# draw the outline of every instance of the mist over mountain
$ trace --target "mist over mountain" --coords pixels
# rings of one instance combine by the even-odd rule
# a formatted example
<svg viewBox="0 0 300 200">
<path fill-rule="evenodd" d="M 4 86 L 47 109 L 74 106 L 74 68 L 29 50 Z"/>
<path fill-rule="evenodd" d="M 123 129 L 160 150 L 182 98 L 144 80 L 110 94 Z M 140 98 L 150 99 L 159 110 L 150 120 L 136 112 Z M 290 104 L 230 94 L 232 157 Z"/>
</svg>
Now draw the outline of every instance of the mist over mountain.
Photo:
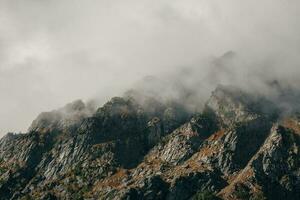
<svg viewBox="0 0 300 200">
<path fill-rule="evenodd" d="M 196 96 L 188 90 L 180 90 L 182 98 L 173 98 L 169 95 L 163 97 L 164 91 L 132 90 L 125 93 L 123 97 L 115 97 L 97 109 L 93 103 L 85 104 L 79 99 L 59 109 L 42 113 L 33 121 L 27 133 L 21 134 L 8 133 L 0 141 L 0 199 L 153 199 L 279 199 L 299 199 L 300 179 L 300 162 L 299 158 L 300 136 L 300 115 L 293 105 L 295 93 L 288 90 L 273 98 L 269 96 L 253 94 L 232 86 L 219 85 L 208 97 L 200 110 L 192 110 L 188 103 Z M 160 84 L 157 78 L 147 77 L 144 84 L 155 82 L 158 88 Z M 279 83 L 274 81 L 273 86 L 279 91 Z"/>
<path fill-rule="evenodd" d="M 255 1 L 225 0 L 163 0 L 157 1 L 135 0 L 100 0 L 96 1 L 64 0 L 57 1 L 43 0 L 0 0 L 0 200 L 97 200 L 284 200 L 300 200 L 300 56 L 300 30 L 299 25 L 300 1 L 266 0 Z"/>
<path fill-rule="evenodd" d="M 231 0 L 225 2 L 217 0 L 207 1 L 190 0 L 186 1 L 177 0 L 173 1 L 162 0 L 154 3 L 146 0 L 112 1 L 107 0 L 83 2 L 78 0 L 46 1 L 29 0 L 25 2 L 6 0 L 0 0 L 0 19 L 1 23 L 0 34 L 0 89 L 1 97 L 0 134 L 4 135 L 8 131 L 25 131 L 33 118 L 43 111 L 55 109 L 75 99 L 98 99 L 98 105 L 103 104 L 113 96 L 120 96 L 126 91 L 135 87 L 144 76 L 154 76 L 170 84 L 167 88 L 177 87 L 171 82 L 182 82 L 204 101 L 217 84 L 241 86 L 265 94 L 275 92 L 267 86 L 275 80 L 285 87 L 297 89 L 299 84 L 299 39 L 300 33 L 298 23 L 300 5 L 298 1 L 264 0 L 259 2 Z"/>
</svg>

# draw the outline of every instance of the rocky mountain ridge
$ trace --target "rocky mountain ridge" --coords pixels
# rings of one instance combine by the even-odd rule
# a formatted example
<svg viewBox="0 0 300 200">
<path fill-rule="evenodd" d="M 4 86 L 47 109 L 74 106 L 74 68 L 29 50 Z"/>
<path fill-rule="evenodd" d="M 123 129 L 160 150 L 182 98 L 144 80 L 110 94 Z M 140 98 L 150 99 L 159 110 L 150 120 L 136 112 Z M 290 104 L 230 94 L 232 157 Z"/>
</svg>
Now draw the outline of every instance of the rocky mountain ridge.
<svg viewBox="0 0 300 200">
<path fill-rule="evenodd" d="M 212 94 L 202 112 L 190 112 L 182 105 L 172 101 L 163 103 L 149 97 L 142 105 L 132 97 L 115 97 L 96 110 L 80 101 L 76 101 L 59 110 L 43 113 L 34 121 L 26 134 L 8 134 L 0 140 L 0 199 L 133 199 L 179 199 L 300 199 L 300 162 L 299 155 L 300 133 L 300 118 L 296 112 L 281 117 L 279 106 L 263 98 L 250 95 L 235 88 L 219 86 Z"/>
</svg>

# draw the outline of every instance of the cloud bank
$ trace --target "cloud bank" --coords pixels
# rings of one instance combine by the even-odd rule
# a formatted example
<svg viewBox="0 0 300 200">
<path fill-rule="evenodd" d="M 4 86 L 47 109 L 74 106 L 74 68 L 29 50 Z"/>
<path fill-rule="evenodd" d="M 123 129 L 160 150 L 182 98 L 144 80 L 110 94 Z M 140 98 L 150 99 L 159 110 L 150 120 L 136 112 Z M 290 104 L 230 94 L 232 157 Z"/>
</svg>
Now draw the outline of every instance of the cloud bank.
<svg viewBox="0 0 300 200">
<path fill-rule="evenodd" d="M 0 110 L 0 136 L 9 131 L 25 131 L 40 111 L 51 110 L 79 98 L 85 99 L 96 98 L 103 102 L 112 96 L 121 94 L 128 89 L 136 86 L 143 77 L 153 75 L 168 83 L 181 82 L 195 90 L 200 99 L 211 91 L 219 83 L 236 85 L 263 93 L 271 92 L 266 84 L 276 80 L 292 88 L 298 88 L 300 71 L 300 29 L 299 24 L 300 2 L 296 0 L 247 0 L 243 1 L 235 0 L 163 0 L 157 1 L 135 0 L 122 1 L 96 0 L 81 1 L 77 0 L 47 0 L 43 1 L 33 0 L 20 1 L 14 0 L 0 0 Z M 166 86 L 163 90 L 176 96 L 176 90 L 167 89 L 174 86 Z"/>
</svg>

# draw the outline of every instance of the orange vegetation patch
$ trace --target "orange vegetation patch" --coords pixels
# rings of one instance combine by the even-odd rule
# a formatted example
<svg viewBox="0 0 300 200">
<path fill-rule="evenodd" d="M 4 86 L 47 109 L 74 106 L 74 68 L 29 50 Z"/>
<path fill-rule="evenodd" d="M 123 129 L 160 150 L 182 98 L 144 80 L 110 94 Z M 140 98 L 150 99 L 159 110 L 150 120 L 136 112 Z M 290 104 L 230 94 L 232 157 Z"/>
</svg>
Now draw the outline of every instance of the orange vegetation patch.
<svg viewBox="0 0 300 200">
<path fill-rule="evenodd" d="M 163 160 L 155 153 L 153 154 L 149 154 L 151 155 L 146 156 L 145 160 L 137 167 L 140 168 L 150 168 L 155 171 L 159 170 L 159 169 L 161 166 L 166 164 L 164 160 Z"/>
<path fill-rule="evenodd" d="M 259 190 L 258 185 L 250 182 L 251 177 L 255 176 L 254 175 L 254 172 L 252 168 L 246 168 L 240 172 L 237 176 L 233 176 L 229 178 L 231 179 L 228 181 L 230 184 L 219 192 L 218 196 L 222 197 L 225 199 L 235 199 L 232 195 L 234 192 L 236 188 L 236 185 L 243 183 L 243 184 L 248 183 L 247 185 L 251 187 L 249 188 L 253 191 L 255 191 Z"/>
<path fill-rule="evenodd" d="M 207 169 L 211 170 L 210 166 L 209 166 L 206 164 L 202 162 L 195 160 L 188 160 L 187 165 L 187 167 L 191 168 L 193 172 L 194 171 L 200 171 L 207 170 Z"/>
<path fill-rule="evenodd" d="M 136 169 L 131 171 L 133 176 L 132 177 L 132 182 L 127 185 L 130 187 L 132 186 L 135 187 L 137 186 L 136 183 L 145 178 L 145 174 L 162 174 L 169 170 L 171 166 L 170 166 L 159 158 L 155 159 L 149 160 L 146 160 L 139 165 Z M 137 172 L 143 172 L 141 173 L 135 173 Z"/>
<path fill-rule="evenodd" d="M 225 133 L 225 131 L 226 130 L 222 129 L 216 132 L 208 138 L 209 141 L 213 141 L 217 140 L 222 137 Z"/>
<path fill-rule="evenodd" d="M 226 179 L 229 184 L 233 182 L 238 176 L 240 172 L 235 173 L 230 175 L 224 175 L 223 178 Z"/>
<path fill-rule="evenodd" d="M 300 122 L 297 121 L 297 120 L 289 118 L 290 119 L 286 119 L 282 122 L 283 126 L 292 130 L 297 134 L 300 134 Z"/>
<path fill-rule="evenodd" d="M 178 177 L 185 176 L 191 173 L 200 172 L 207 170 L 209 170 L 209 169 L 204 163 L 200 163 L 196 161 L 190 161 L 182 165 L 171 168 L 167 171 L 162 174 L 162 178 L 167 182 L 171 182 L 174 177 Z"/>
<path fill-rule="evenodd" d="M 163 161 L 156 155 L 151 155 L 147 157 L 146 158 L 143 164 L 152 165 L 159 165 L 163 163 Z"/>
<path fill-rule="evenodd" d="M 121 169 L 116 172 L 116 173 L 109 177 L 105 179 L 100 182 L 96 183 L 94 190 L 98 190 L 98 189 L 107 187 L 120 188 L 122 184 L 122 180 L 124 180 L 128 175 L 128 174 L 127 170 L 123 169 Z"/>
<path fill-rule="evenodd" d="M 254 172 L 252 168 L 249 168 L 244 170 L 237 176 L 238 177 L 234 180 L 240 182 L 244 182 L 248 180 L 250 178 L 254 176 Z"/>
<path fill-rule="evenodd" d="M 209 164 L 205 163 L 200 160 L 199 159 L 198 155 L 196 154 L 186 161 L 181 165 L 169 168 L 167 171 L 162 174 L 163 179 L 168 182 L 172 181 L 172 180 L 174 177 L 185 176 L 191 173 L 207 171 L 211 171 L 212 169 L 212 168 Z"/>
<path fill-rule="evenodd" d="M 184 130 L 180 131 L 180 134 L 186 136 L 195 137 L 193 136 L 197 136 L 200 135 L 196 132 L 190 129 L 186 130 Z"/>
<path fill-rule="evenodd" d="M 200 150 L 197 157 L 200 159 L 205 156 L 205 157 L 212 156 L 218 152 L 219 147 L 217 145 L 214 145 L 210 146 L 205 146 L 202 148 Z"/>
</svg>

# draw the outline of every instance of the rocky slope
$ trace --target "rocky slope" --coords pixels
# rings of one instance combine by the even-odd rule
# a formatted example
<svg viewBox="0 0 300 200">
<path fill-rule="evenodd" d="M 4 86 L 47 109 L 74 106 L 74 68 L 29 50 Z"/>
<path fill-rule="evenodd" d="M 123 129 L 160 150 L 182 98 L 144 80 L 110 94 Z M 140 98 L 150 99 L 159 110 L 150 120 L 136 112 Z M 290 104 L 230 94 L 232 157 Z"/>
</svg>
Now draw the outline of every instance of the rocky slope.
<svg viewBox="0 0 300 200">
<path fill-rule="evenodd" d="M 176 102 L 161 103 L 149 97 L 142 103 L 130 97 L 114 98 L 96 110 L 80 101 L 76 101 L 58 110 L 41 114 L 34 120 L 27 134 L 8 134 L 0 140 L 0 199 L 129 199 L 166 199 L 170 200 L 197 199 L 300 199 L 300 159 L 299 155 L 300 133 L 300 118 L 296 112 L 281 117 L 279 106 L 260 97 L 254 97 L 237 89 L 220 86 L 212 93 L 202 113 L 192 113 Z"/>
</svg>

